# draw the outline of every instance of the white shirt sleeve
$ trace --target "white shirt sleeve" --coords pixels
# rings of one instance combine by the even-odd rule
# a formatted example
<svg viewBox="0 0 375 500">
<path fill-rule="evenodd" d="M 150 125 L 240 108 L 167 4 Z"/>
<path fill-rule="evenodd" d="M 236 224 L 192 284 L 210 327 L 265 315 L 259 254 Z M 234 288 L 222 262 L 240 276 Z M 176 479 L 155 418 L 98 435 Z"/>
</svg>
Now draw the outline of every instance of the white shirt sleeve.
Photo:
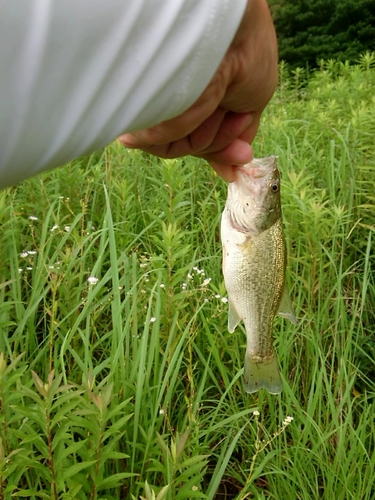
<svg viewBox="0 0 375 500">
<path fill-rule="evenodd" d="M 61 165 L 82 154 L 88 153 L 105 145 L 122 133 L 151 126 L 178 115 L 189 107 L 200 95 L 217 69 L 240 23 L 246 4 L 245 0 L 0 0 L 0 187 L 9 186 L 41 171 Z"/>
</svg>

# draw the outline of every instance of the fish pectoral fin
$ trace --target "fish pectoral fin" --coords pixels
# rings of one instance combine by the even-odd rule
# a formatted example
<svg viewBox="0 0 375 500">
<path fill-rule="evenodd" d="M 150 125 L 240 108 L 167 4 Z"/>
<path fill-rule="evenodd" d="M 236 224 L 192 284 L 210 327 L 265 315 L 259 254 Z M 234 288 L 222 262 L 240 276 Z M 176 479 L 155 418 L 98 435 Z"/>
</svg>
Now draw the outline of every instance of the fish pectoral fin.
<svg viewBox="0 0 375 500">
<path fill-rule="evenodd" d="M 233 333 L 235 329 L 241 320 L 235 308 L 231 302 L 230 300 L 229 303 L 228 322 L 228 332 Z"/>
<path fill-rule="evenodd" d="M 292 303 L 286 286 L 284 286 L 283 294 L 281 300 L 278 312 L 277 314 L 280 316 L 289 320 L 295 325 L 299 324 L 298 323 L 294 313 Z"/>
</svg>

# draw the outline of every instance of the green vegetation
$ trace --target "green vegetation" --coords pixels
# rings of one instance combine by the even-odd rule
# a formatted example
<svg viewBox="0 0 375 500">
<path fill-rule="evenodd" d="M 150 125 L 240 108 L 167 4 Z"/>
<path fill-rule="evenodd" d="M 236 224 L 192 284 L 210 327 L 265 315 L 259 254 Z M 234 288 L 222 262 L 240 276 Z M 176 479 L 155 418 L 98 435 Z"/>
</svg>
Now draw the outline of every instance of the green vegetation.
<svg viewBox="0 0 375 500">
<path fill-rule="evenodd" d="M 357 62 L 360 54 L 368 50 L 374 50 L 375 32 L 375 12 L 373 0 L 269 0 L 270 6 L 278 35 L 280 59 L 286 62 L 294 69 L 299 66 L 313 68 L 317 67 L 317 61 L 321 59 L 334 59 L 343 61 Z"/>
<path fill-rule="evenodd" d="M 226 186 L 204 162 L 190 158 L 168 161 L 125 150 L 117 142 L 89 157 L 0 193 L 1 248 L 0 321 L 0 499 L 18 498 L 41 499 L 248 499 L 373 499 L 375 494 L 375 278 L 371 271 L 375 265 L 374 55 L 368 54 L 354 68 L 342 63 L 322 62 L 320 71 L 309 77 L 301 70 L 287 76 L 282 66 L 280 87 L 265 115 L 255 147 L 257 157 L 276 153 L 282 176 L 282 198 L 289 258 L 288 279 L 299 326 L 278 318 L 275 327 L 275 343 L 284 380 L 284 392 L 276 397 L 262 391 L 254 395 L 245 394 L 241 385 L 245 342 L 243 327 L 228 334 L 226 294 L 221 273 L 220 217 L 226 198 Z"/>
</svg>

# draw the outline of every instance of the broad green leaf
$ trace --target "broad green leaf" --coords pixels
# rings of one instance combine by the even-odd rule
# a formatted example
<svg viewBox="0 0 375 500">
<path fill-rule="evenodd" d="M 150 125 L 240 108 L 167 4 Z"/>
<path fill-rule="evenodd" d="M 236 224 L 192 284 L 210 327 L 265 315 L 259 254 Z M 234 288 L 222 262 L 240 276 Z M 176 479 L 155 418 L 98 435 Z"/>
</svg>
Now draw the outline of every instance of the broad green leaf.
<svg viewBox="0 0 375 500">
<path fill-rule="evenodd" d="M 95 460 L 90 460 L 92 461 L 87 461 L 75 464 L 64 471 L 62 475 L 62 479 L 65 481 L 69 478 L 73 477 L 79 472 L 88 468 L 96 462 Z"/>
<path fill-rule="evenodd" d="M 119 473 L 109 476 L 101 481 L 97 484 L 97 491 L 101 491 L 105 489 L 115 488 L 121 485 L 121 481 L 124 479 L 137 476 L 139 474 L 129 473 Z"/>
</svg>

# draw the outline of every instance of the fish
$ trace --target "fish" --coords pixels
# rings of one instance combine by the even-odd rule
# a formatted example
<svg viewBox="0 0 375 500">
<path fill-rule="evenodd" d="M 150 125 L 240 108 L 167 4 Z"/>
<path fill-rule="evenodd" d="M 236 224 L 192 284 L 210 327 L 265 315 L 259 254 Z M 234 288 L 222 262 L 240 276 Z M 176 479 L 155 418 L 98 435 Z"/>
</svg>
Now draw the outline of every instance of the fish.
<svg viewBox="0 0 375 500">
<path fill-rule="evenodd" d="M 248 164 L 235 167 L 235 180 L 228 185 L 228 194 L 221 221 L 221 238 L 223 250 L 223 276 L 228 295 L 228 329 L 231 334 L 240 322 L 244 323 L 247 338 L 244 368 L 244 390 L 248 393 L 253 393 L 263 388 L 272 394 L 282 393 L 282 382 L 277 359 L 273 344 L 273 322 L 276 314 L 289 319 L 293 324 L 297 324 L 286 284 L 286 246 L 283 228 L 280 192 L 280 174 L 277 168 L 275 155 L 266 158 L 254 159 Z"/>
</svg>

